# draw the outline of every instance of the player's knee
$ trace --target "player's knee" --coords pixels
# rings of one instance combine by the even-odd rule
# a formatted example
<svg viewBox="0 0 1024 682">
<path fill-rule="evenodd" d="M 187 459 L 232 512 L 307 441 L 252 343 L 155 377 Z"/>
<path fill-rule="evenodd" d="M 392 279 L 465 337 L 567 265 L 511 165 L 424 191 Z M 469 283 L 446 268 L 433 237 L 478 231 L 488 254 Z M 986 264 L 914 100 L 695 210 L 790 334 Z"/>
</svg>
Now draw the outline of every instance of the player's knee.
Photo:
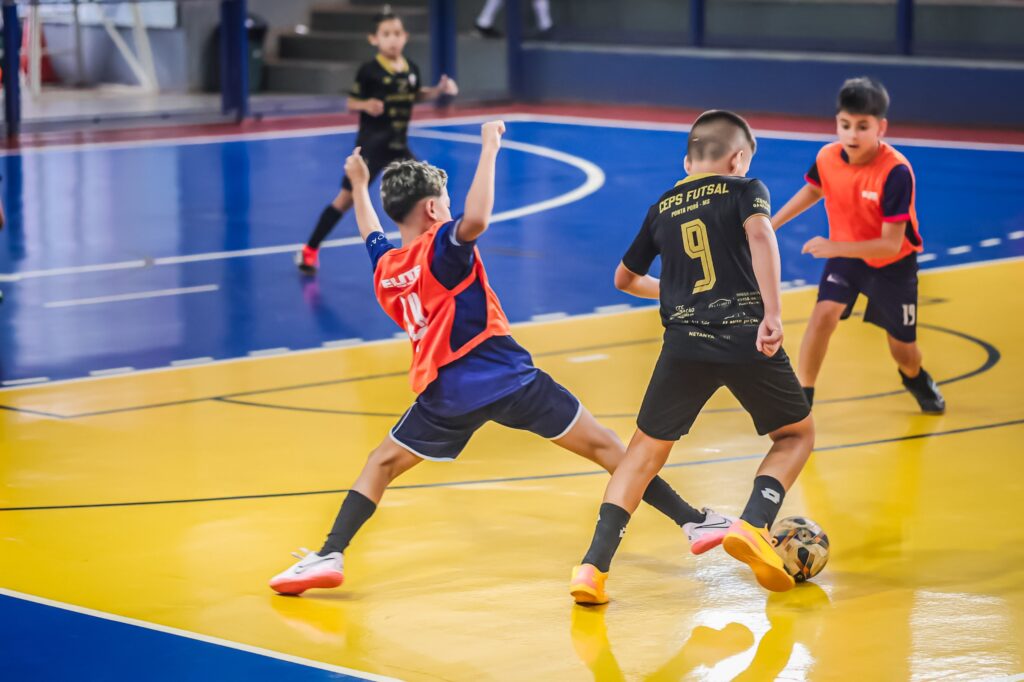
<svg viewBox="0 0 1024 682">
<path fill-rule="evenodd" d="M 370 453 L 367 463 L 367 467 L 374 469 L 389 480 L 394 479 L 400 472 L 400 462 L 402 459 L 401 452 L 396 449 L 382 445 Z"/>
</svg>

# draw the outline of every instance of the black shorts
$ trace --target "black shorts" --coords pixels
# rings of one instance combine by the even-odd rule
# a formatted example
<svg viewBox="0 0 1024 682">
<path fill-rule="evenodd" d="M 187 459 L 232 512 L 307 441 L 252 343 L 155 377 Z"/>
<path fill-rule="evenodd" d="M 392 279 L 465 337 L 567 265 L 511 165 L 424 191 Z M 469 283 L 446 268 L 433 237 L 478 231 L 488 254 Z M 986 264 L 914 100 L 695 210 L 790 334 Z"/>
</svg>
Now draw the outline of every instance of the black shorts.
<svg viewBox="0 0 1024 682">
<path fill-rule="evenodd" d="M 474 433 L 490 420 L 507 427 L 530 431 L 546 439 L 556 440 L 564 436 L 576 423 L 583 408 L 577 398 L 543 371 L 538 371 L 534 379 L 515 392 L 490 404 L 466 414 L 453 417 L 438 415 L 417 401 L 391 430 L 390 436 L 393 441 L 419 457 L 432 460 L 453 461 L 465 447 Z"/>
<path fill-rule="evenodd" d="M 652 438 L 669 441 L 677 440 L 688 432 L 707 401 L 722 386 L 728 388 L 752 418 L 758 434 L 763 435 L 802 420 L 810 414 L 810 406 L 786 355 L 781 349 L 774 358 L 740 363 L 718 363 L 676 358 L 663 349 L 655 368 L 637 419 L 638 428 Z"/>
<path fill-rule="evenodd" d="M 399 150 L 384 148 L 368 148 L 364 147 L 360 152 L 366 162 L 370 173 L 370 183 L 381 173 L 386 166 L 395 161 L 406 160 L 415 160 L 415 157 L 409 149 Z M 352 187 L 351 183 L 347 177 L 343 176 L 341 183 L 342 188 L 347 190 L 352 191 Z"/>
<path fill-rule="evenodd" d="M 915 253 L 882 268 L 873 268 L 859 258 L 832 258 L 827 261 L 819 286 L 818 301 L 833 301 L 847 305 L 841 319 L 849 318 L 859 294 L 862 293 L 869 299 L 863 320 L 882 328 L 899 341 L 910 343 L 916 340 L 917 305 L 918 295 L 918 267 Z"/>
</svg>

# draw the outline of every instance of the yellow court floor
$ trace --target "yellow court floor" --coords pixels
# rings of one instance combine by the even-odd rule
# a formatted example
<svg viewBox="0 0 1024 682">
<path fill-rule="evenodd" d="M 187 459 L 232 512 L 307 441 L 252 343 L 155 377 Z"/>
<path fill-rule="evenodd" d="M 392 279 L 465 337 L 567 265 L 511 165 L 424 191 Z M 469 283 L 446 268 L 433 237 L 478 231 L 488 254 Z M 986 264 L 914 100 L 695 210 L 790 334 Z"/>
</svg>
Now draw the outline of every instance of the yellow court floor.
<svg viewBox="0 0 1024 682">
<path fill-rule="evenodd" d="M 826 529 L 833 545 L 830 563 L 815 583 L 773 596 L 759 589 L 746 568 L 719 550 L 692 558 L 681 532 L 650 508 L 638 511 L 611 571 L 612 604 L 595 610 L 574 607 L 566 591 L 569 571 L 587 547 L 606 478 L 590 464 L 532 435 L 485 426 L 455 464 L 425 463 L 400 480 L 347 552 L 345 587 L 292 599 L 273 595 L 265 581 L 293 561 L 288 552 L 302 545 L 317 549 L 363 459 L 412 400 L 405 381 L 409 344 L 399 341 L 0 392 L 0 587 L 318 661 L 409 680 L 659 680 L 702 679 L 923 680 L 1012 678 L 1024 673 L 1024 449 L 1024 260 L 922 274 L 921 341 L 929 371 L 944 383 L 948 414 L 923 417 L 900 385 L 881 330 L 854 320 L 841 325 L 826 362 L 816 405 L 818 449 L 785 503 L 784 514 L 809 515 Z M 659 348 L 661 328 L 654 308 L 516 327 L 514 334 L 544 368 L 626 439 Z M 767 444 L 724 390 L 675 449 L 664 477 L 692 503 L 736 514 L 746 500 L 753 472 Z M 786 294 L 787 348 L 794 359 L 814 291 Z"/>
</svg>

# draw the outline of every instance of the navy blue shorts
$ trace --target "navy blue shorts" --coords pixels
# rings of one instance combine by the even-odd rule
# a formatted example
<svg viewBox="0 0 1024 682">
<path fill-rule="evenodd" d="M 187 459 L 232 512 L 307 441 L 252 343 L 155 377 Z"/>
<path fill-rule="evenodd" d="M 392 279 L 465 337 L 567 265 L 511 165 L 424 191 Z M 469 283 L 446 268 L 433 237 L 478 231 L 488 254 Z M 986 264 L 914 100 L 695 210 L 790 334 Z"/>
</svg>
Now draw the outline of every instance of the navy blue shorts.
<svg viewBox="0 0 1024 682">
<path fill-rule="evenodd" d="M 410 150 L 394 150 L 385 148 L 381 149 L 372 149 L 364 147 L 360 152 L 367 164 L 370 175 L 369 179 L 371 184 L 386 166 L 395 161 L 408 160 L 415 160 L 415 157 Z M 351 183 L 347 177 L 343 176 L 341 183 L 342 188 L 352 191 L 352 187 Z"/>
<path fill-rule="evenodd" d="M 506 427 L 530 431 L 546 439 L 556 440 L 562 437 L 574 426 L 583 408 L 578 399 L 543 371 L 538 371 L 534 379 L 520 389 L 505 397 L 467 414 L 452 417 L 437 415 L 417 401 L 391 430 L 390 437 L 397 444 L 424 459 L 447 461 L 454 460 L 466 446 L 474 433 L 488 421 L 493 421 Z"/>
<path fill-rule="evenodd" d="M 898 341 L 910 343 L 916 340 L 918 285 L 918 268 L 916 254 L 911 254 L 899 261 L 880 268 L 873 268 L 860 259 L 852 258 L 828 258 L 819 286 L 817 301 L 831 301 L 846 304 L 846 308 L 841 319 L 849 318 L 859 294 L 863 293 L 869 299 L 863 320 L 882 328 Z"/>
</svg>

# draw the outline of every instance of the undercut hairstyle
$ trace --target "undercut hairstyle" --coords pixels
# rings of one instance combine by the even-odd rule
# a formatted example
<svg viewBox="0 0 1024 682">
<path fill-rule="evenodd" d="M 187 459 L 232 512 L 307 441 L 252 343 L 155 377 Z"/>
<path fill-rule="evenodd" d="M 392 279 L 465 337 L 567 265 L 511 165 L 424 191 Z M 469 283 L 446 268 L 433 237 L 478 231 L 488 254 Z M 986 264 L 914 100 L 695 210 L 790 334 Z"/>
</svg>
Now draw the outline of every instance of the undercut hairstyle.
<svg viewBox="0 0 1024 682">
<path fill-rule="evenodd" d="M 694 161 L 716 161 L 739 148 L 744 141 L 751 147 L 751 153 L 756 152 L 757 142 L 747 121 L 736 113 L 725 110 L 711 110 L 703 113 L 694 121 L 689 134 L 687 145 L 687 156 Z"/>
<path fill-rule="evenodd" d="M 844 112 L 855 115 L 869 115 L 881 119 L 886 117 L 890 102 L 889 94 L 882 83 L 869 77 L 850 78 L 844 82 L 837 97 L 837 113 Z"/>
<path fill-rule="evenodd" d="M 373 16 L 370 34 L 376 34 L 381 24 L 387 21 L 394 20 L 399 20 L 401 23 L 401 18 L 394 11 L 391 6 L 386 4 L 381 9 L 378 13 Z"/>
<path fill-rule="evenodd" d="M 404 160 L 390 163 L 383 171 L 381 189 L 382 202 L 385 213 L 398 224 L 405 219 L 420 200 L 442 196 L 446 188 L 448 176 L 445 171 L 422 161 Z"/>
</svg>

